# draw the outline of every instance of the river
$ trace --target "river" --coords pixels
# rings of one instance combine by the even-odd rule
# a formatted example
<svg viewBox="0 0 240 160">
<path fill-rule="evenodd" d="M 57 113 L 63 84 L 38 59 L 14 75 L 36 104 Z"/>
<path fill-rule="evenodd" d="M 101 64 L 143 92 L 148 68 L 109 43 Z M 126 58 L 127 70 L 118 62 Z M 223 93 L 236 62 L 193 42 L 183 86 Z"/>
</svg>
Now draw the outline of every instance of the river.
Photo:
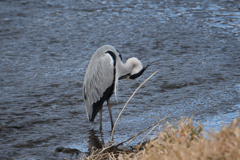
<svg viewBox="0 0 240 160">
<path fill-rule="evenodd" d="M 138 81 L 119 81 L 117 102 L 114 94 L 111 99 L 114 122 L 122 108 L 135 89 L 148 77 L 154 72 L 159 70 L 134 96 L 123 113 L 116 127 L 114 138 L 114 142 L 120 142 L 134 135 L 169 114 L 168 122 L 183 117 L 188 117 L 194 113 L 194 120 L 204 123 L 207 129 L 217 129 L 224 123 L 228 123 L 239 115 L 240 102 L 240 1 L 235 0 L 210 0 L 201 1 L 175 0 L 160 1 L 150 0 L 129 1 L 81 0 L 42 0 L 1 0 L 0 5 L 0 124 L 0 159 L 52 159 L 75 158 L 69 154 L 52 152 L 59 146 L 75 148 L 85 153 L 89 152 L 89 145 L 97 147 L 110 140 L 111 130 L 108 110 L 105 103 L 103 110 L 103 132 L 99 133 L 99 115 L 93 124 L 88 121 L 85 113 L 82 92 L 82 87 L 85 71 L 92 55 L 101 45 L 110 44 L 114 46 L 121 52 L 124 63 L 128 58 L 136 57 L 142 61 L 143 65 L 151 65 Z M 131 145 L 135 144 L 143 137 L 139 137 Z"/>
</svg>

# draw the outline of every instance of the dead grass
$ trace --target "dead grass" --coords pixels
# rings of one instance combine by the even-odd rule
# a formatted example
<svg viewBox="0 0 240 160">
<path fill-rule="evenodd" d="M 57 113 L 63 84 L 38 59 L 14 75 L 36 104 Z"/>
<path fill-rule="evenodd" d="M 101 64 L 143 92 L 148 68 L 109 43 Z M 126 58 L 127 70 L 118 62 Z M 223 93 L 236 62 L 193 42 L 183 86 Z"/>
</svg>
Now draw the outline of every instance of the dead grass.
<svg viewBox="0 0 240 160">
<path fill-rule="evenodd" d="M 132 149 L 120 150 L 114 144 L 112 147 L 106 148 L 102 150 L 93 150 L 90 156 L 83 158 L 88 160 L 103 159 L 114 159 L 125 160 L 125 159 L 142 160 L 192 160 L 196 159 L 201 160 L 235 160 L 240 159 L 240 117 L 233 120 L 230 125 L 224 127 L 218 132 L 204 133 L 202 132 L 203 126 L 201 125 L 195 126 L 191 119 L 183 119 L 171 126 L 167 121 L 164 127 L 160 129 L 161 131 L 152 139 L 147 142 L 143 145 L 137 145 Z"/>
</svg>

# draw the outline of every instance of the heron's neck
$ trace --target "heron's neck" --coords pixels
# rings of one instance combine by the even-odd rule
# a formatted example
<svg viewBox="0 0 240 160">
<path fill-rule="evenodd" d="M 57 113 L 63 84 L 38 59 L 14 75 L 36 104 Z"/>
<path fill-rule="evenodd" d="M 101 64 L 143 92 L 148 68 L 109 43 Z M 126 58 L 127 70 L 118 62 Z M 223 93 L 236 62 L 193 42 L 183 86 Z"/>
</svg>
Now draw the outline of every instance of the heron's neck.
<svg viewBox="0 0 240 160">
<path fill-rule="evenodd" d="M 130 73 L 131 74 L 137 73 L 143 68 L 141 63 L 137 58 L 133 57 L 134 58 L 129 58 L 124 65 L 123 62 L 119 59 L 117 59 L 116 68 L 116 76 L 114 89 L 116 100 L 117 98 L 117 93 L 118 79 L 122 76 L 124 76 Z"/>
</svg>

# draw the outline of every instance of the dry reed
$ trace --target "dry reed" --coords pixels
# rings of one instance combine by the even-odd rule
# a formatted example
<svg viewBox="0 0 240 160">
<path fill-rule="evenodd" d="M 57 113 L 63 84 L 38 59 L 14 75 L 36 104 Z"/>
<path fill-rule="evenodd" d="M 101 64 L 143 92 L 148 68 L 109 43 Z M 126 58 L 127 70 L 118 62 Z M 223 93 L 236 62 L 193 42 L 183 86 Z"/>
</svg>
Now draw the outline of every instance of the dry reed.
<svg viewBox="0 0 240 160">
<path fill-rule="evenodd" d="M 118 116 L 116 122 L 115 120 L 114 126 L 112 130 L 111 136 L 111 140 L 110 141 L 114 140 L 113 139 L 113 134 L 117 123 L 122 113 L 126 107 L 127 105 L 135 94 L 143 85 L 144 84 L 154 75 L 158 72 L 158 70 L 156 71 L 151 75 L 143 82 L 140 84 L 140 85 L 133 93 L 125 104 Z"/>
</svg>

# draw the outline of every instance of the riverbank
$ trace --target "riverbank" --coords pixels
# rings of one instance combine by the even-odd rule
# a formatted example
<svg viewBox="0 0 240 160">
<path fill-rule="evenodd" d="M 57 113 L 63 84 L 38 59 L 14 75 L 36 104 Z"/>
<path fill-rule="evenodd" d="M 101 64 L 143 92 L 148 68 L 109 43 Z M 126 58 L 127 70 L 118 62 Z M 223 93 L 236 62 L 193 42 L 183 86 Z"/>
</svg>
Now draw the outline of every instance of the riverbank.
<svg viewBox="0 0 240 160">
<path fill-rule="evenodd" d="M 240 122 L 240 115 L 238 118 L 234 119 L 229 125 L 223 126 L 221 130 L 216 132 L 215 131 L 203 132 L 203 125 L 201 124 L 196 125 L 196 122 L 194 122 L 190 119 L 182 119 L 178 122 L 170 124 L 171 123 L 166 122 L 164 126 L 160 128 L 160 132 L 156 134 L 156 136 L 144 144 L 140 144 L 136 146 L 131 149 L 120 149 L 113 147 L 108 149 L 96 150 L 93 149 L 91 155 L 83 158 L 88 160 L 103 159 L 144 159 L 151 159 L 153 160 L 158 159 L 165 160 L 176 159 L 180 160 L 182 159 L 186 160 L 199 159 L 208 159 L 235 160 L 240 158 L 240 128 L 239 130 Z"/>
</svg>

